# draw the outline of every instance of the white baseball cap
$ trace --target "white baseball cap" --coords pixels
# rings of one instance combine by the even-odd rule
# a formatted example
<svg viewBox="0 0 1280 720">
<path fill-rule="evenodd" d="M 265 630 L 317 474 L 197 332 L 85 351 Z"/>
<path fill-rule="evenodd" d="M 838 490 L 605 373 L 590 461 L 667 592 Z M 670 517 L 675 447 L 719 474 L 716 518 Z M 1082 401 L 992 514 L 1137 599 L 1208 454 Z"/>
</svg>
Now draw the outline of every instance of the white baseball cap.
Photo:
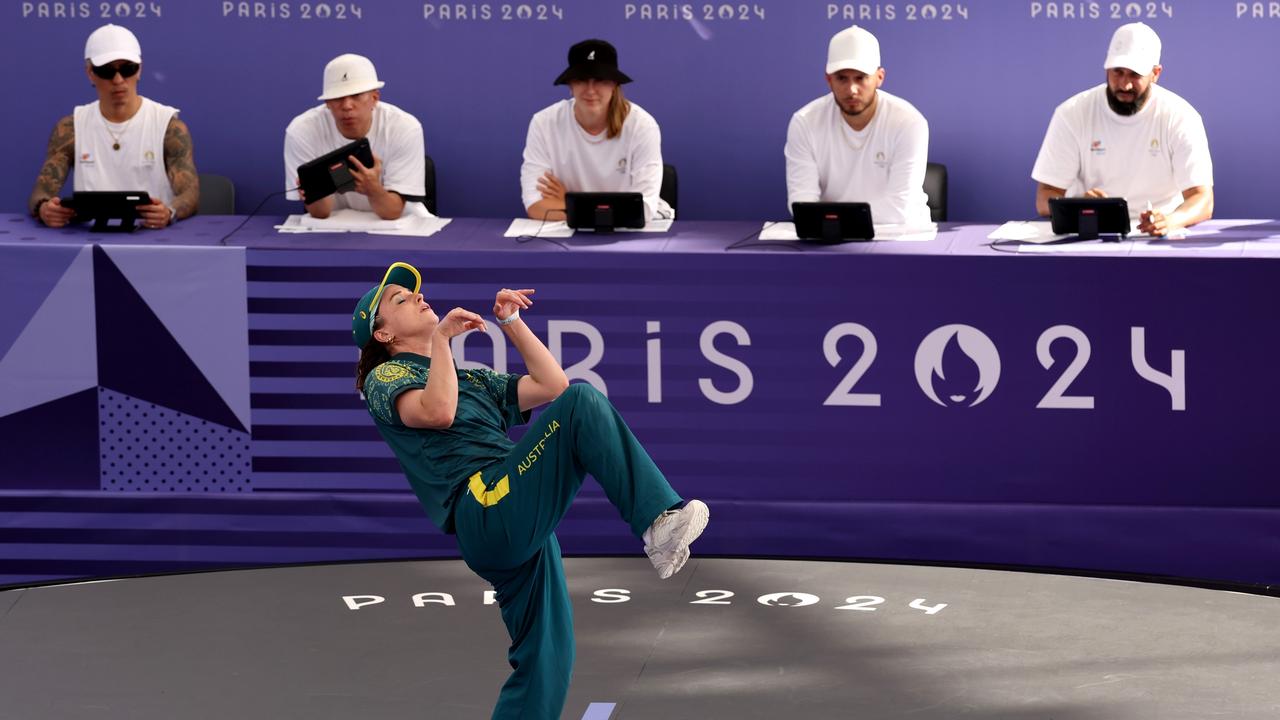
<svg viewBox="0 0 1280 720">
<path fill-rule="evenodd" d="M 386 84 L 378 80 L 374 65 L 368 58 L 354 54 L 343 54 L 330 61 L 325 67 L 323 79 L 323 92 L 317 99 L 324 100 L 340 98 L 382 88 Z"/>
<path fill-rule="evenodd" d="M 85 47 L 85 58 L 94 66 L 103 66 L 117 60 L 125 60 L 136 63 L 141 63 L 141 52 L 139 43 L 135 35 L 126 28 L 112 24 L 108 24 L 98 28 L 88 37 Z"/>
<path fill-rule="evenodd" d="M 1105 63 L 1103 69 L 1124 68 L 1142 75 L 1149 75 L 1155 66 L 1160 65 L 1161 40 L 1152 28 L 1140 22 L 1123 25 L 1117 29 L 1111 39 Z"/>
<path fill-rule="evenodd" d="M 844 69 L 852 69 L 869 75 L 875 73 L 881 66 L 880 46 L 878 40 L 868 31 L 855 25 L 835 34 L 830 40 L 826 73 L 831 74 Z"/>
</svg>

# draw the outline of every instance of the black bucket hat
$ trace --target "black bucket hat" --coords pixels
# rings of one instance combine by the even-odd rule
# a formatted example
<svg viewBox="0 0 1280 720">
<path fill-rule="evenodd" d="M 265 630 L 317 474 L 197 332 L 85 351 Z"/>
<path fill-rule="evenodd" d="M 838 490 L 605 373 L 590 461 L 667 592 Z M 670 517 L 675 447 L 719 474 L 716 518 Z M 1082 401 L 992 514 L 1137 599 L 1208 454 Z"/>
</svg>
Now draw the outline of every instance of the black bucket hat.
<svg viewBox="0 0 1280 720">
<path fill-rule="evenodd" d="M 575 44 L 569 49 L 568 56 L 569 67 L 557 77 L 554 84 L 561 85 L 573 80 L 599 79 L 612 80 L 620 84 L 630 83 L 632 79 L 617 68 L 617 50 L 608 42 L 598 39 L 588 39 Z"/>
</svg>

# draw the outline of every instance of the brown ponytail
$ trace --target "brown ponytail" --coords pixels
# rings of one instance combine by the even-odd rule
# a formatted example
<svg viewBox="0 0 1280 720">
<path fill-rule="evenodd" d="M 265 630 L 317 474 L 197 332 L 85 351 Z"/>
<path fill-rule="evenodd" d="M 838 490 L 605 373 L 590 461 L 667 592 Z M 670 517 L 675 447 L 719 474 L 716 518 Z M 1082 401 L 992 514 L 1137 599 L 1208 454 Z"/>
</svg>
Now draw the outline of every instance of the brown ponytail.
<svg viewBox="0 0 1280 720">
<path fill-rule="evenodd" d="M 615 86 L 614 90 L 607 109 L 607 139 L 614 139 L 620 135 L 630 110 L 631 104 L 624 96 L 621 84 Z"/>
<path fill-rule="evenodd" d="M 391 355 L 385 345 L 371 338 L 368 344 L 362 349 L 356 370 L 356 389 L 362 393 L 368 375 L 379 365 L 391 359 Z M 375 317 L 374 326 L 375 331 L 382 323 L 382 317 Z"/>
</svg>

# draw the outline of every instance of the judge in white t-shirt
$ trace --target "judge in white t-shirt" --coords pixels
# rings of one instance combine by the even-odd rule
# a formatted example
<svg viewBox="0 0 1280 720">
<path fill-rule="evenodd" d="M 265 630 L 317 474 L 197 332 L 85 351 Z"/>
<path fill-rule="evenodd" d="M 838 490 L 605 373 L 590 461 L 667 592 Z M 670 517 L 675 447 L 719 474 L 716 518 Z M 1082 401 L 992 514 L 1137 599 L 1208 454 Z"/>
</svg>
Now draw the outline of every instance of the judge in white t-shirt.
<svg viewBox="0 0 1280 720">
<path fill-rule="evenodd" d="M 616 48 L 604 40 L 590 39 L 571 46 L 568 55 L 569 67 L 556 78 L 555 85 L 569 85 L 573 98 L 560 101 L 534 114 L 529 125 L 521 170 L 522 201 L 530 218 L 541 220 L 564 220 L 565 192 L 637 192 L 642 195 L 648 220 L 674 218 L 674 211 L 659 195 L 663 172 L 660 129 L 654 117 L 638 105 L 626 99 L 621 86 L 632 79 L 618 69 Z"/>
<path fill-rule="evenodd" d="M 178 110 L 137 94 L 142 67 L 141 47 L 134 33 L 123 27 L 110 24 L 97 28 L 87 39 L 85 50 L 85 72 L 99 98 L 95 102 L 75 107 L 74 112 L 58 121 L 49 140 L 47 153 L 29 200 L 29 211 L 48 227 L 62 227 L 75 219 L 75 211 L 61 204 L 59 193 L 72 169 L 75 191 L 147 191 L 152 202 L 138 207 L 138 217 L 145 228 L 161 228 L 198 211 L 199 183 L 193 159 L 192 142 L 187 126 L 177 116 Z"/>
<path fill-rule="evenodd" d="M 1156 84 L 1163 70 L 1160 64 L 1161 42 L 1155 31 L 1141 22 L 1120 26 L 1112 37 L 1105 63 L 1106 83 L 1077 94 L 1056 108 L 1031 175 L 1037 183 L 1036 208 L 1041 217 L 1049 214 L 1049 198 L 1068 196 L 1125 198 L 1139 232 L 1156 236 L 1209 219 L 1213 211 L 1213 171 L 1206 133 L 1200 115 L 1185 99 Z"/>
<path fill-rule="evenodd" d="M 855 25 L 836 33 L 829 42 L 826 79 L 831 91 L 807 104 L 791 117 L 785 148 L 788 198 L 788 207 L 797 202 L 866 202 L 871 205 L 872 217 L 877 224 L 927 226 L 932 221 L 923 187 L 928 155 L 928 124 L 922 114 L 909 102 L 880 89 L 885 79 L 878 40 L 868 31 Z"/>
<path fill-rule="evenodd" d="M 322 94 L 317 98 L 325 102 L 294 118 L 287 127 L 284 148 L 285 180 L 289 200 L 304 200 L 308 214 L 317 218 L 327 218 L 336 210 L 346 208 L 371 212 L 383 219 L 400 218 L 407 202 L 418 202 L 425 194 L 425 151 L 422 125 L 413 115 L 381 99 L 380 90 L 386 83 L 379 80 L 374 65 L 368 58 L 354 54 L 343 54 L 330 61 L 324 69 Z M 353 165 L 354 188 L 308 203 L 297 189 L 299 166 L 361 138 L 368 137 L 374 167 L 366 167 L 355 157 L 348 158 Z"/>
</svg>

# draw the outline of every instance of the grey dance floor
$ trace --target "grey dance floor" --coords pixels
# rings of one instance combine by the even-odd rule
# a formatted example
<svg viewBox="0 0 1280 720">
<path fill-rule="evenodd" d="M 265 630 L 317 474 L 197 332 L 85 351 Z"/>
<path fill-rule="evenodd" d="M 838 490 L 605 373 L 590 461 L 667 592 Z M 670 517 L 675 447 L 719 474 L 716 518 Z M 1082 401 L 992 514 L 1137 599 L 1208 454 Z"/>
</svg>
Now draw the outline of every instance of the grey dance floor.
<svg viewBox="0 0 1280 720">
<path fill-rule="evenodd" d="M 659 581 L 644 558 L 584 558 L 566 560 L 577 623 L 578 662 L 564 718 L 576 720 L 877 718 L 1026 720 L 1280 718 L 1280 598 L 1173 586 L 1001 571 L 847 563 L 696 558 L 671 581 Z M 485 605 L 486 586 L 456 560 L 295 567 L 156 577 L 0 591 L 0 718 L 256 719 L 307 718 L 486 718 L 505 674 L 506 637 L 495 605 Z"/>
</svg>

